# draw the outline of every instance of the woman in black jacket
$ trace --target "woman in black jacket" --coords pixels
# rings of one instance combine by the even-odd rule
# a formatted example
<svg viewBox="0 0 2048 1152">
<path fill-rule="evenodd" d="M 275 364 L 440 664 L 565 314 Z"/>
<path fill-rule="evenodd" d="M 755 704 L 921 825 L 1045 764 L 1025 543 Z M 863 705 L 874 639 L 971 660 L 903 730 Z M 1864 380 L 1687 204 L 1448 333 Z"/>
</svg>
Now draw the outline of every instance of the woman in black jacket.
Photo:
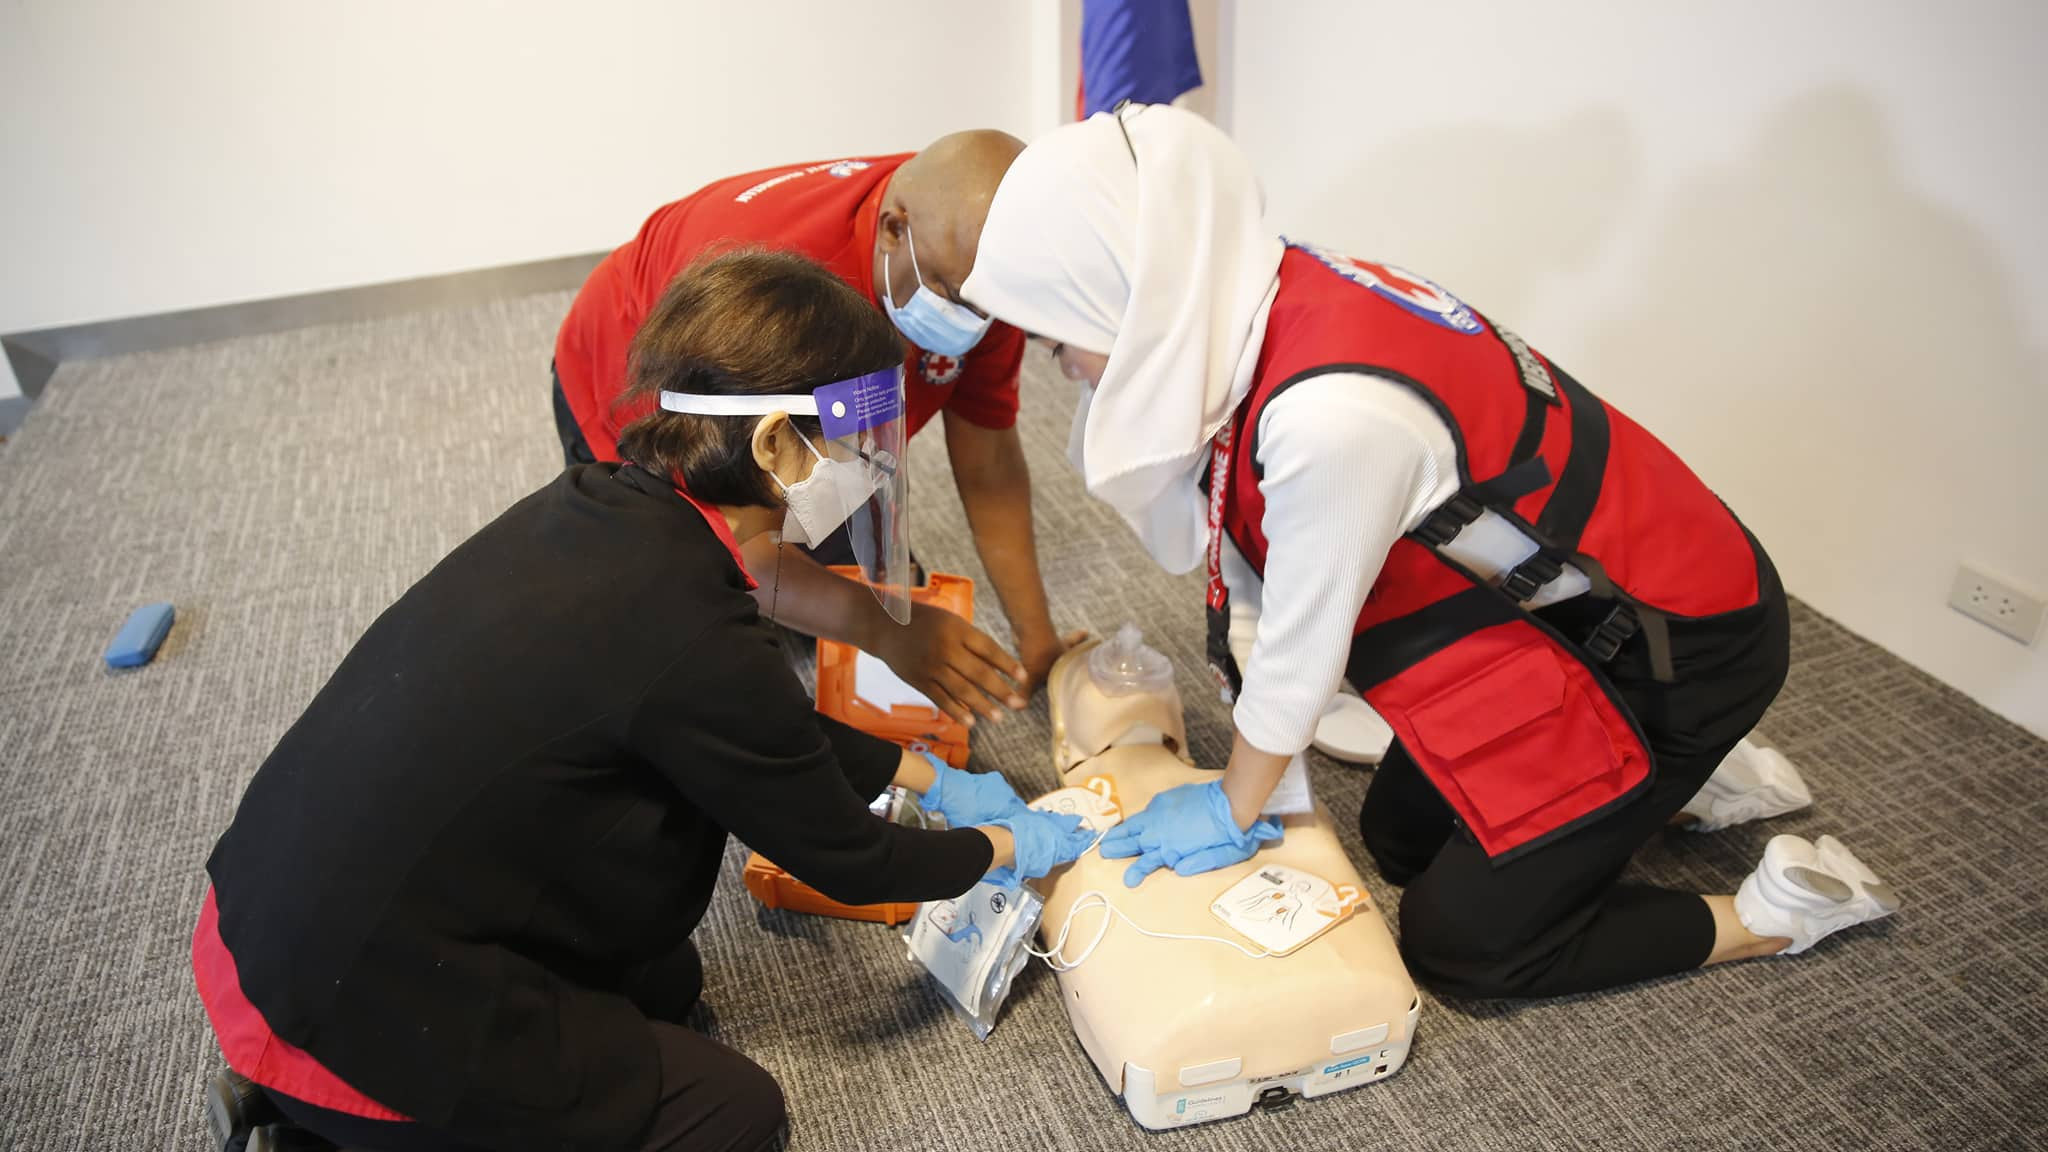
<svg viewBox="0 0 2048 1152">
<path fill-rule="evenodd" d="M 818 716 L 759 614 L 737 545 L 769 531 L 829 532 L 899 461 L 835 449 L 803 402 L 819 386 L 900 368 L 901 348 L 890 322 L 830 273 L 798 256 L 740 251 L 697 266 L 675 281 L 635 339 L 633 388 L 694 412 L 658 410 L 626 430 L 623 465 L 579 465 L 517 504 L 450 554 L 374 623 L 258 772 L 207 865 L 213 882 L 194 939 L 194 974 L 234 1076 L 215 1083 L 211 1111 L 225 1143 L 270 1109 L 325 1140 L 366 1149 L 752 1149 L 772 1146 L 785 1124 L 781 1090 L 761 1067 L 676 1022 L 697 998 L 702 974 L 687 938 L 710 902 L 728 831 L 833 898 L 854 903 L 955 897 L 997 866 L 1040 876 L 1088 846 L 1072 820 L 1029 811 L 999 776 L 962 773 Z M 953 830 L 910 830 L 872 816 L 866 804 L 891 782 L 923 792 Z M 702 412 L 765 405 L 748 397 L 781 397 L 787 409 L 742 417 Z"/>
</svg>

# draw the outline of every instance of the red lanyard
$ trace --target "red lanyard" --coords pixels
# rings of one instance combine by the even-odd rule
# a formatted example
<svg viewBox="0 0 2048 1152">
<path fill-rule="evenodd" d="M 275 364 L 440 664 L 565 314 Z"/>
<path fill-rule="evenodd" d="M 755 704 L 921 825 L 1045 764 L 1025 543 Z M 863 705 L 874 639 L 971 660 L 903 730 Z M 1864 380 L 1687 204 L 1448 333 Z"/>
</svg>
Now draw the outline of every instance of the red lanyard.
<svg viewBox="0 0 2048 1152">
<path fill-rule="evenodd" d="M 1209 498 L 1209 522 L 1206 656 L 1225 702 L 1232 703 L 1241 687 L 1241 676 L 1229 648 L 1229 592 L 1222 578 L 1221 558 L 1224 536 L 1224 520 L 1235 435 L 1235 418 L 1220 429 L 1212 440 Z"/>
<path fill-rule="evenodd" d="M 1236 420 L 1234 415 L 1213 437 L 1209 497 L 1209 537 L 1207 551 L 1208 575 L 1207 606 L 1212 610 L 1222 610 L 1227 603 L 1228 593 L 1221 574 L 1221 552 L 1224 533 L 1224 521 Z"/>
</svg>

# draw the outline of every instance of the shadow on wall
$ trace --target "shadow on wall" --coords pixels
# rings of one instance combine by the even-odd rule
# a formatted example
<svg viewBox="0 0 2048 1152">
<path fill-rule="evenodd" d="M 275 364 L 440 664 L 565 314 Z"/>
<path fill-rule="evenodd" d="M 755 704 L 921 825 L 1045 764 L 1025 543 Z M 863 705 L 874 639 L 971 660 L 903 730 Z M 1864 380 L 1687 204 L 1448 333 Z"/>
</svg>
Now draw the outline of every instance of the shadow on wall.
<svg viewBox="0 0 2048 1152">
<path fill-rule="evenodd" d="M 2039 441 L 2048 424 L 2048 378 L 2027 340 L 1996 242 L 1909 184 L 1877 105 L 1858 91 L 1816 91 L 1781 107 L 1735 165 L 1701 175 L 1680 191 L 1646 250 L 1649 265 L 1627 274 L 1636 289 L 1622 311 L 1587 340 L 1587 383 L 1670 441 L 1784 558 L 1792 585 L 1833 608 L 1874 593 L 1901 610 L 1939 610 L 1957 555 L 1916 546 L 1924 535 L 1947 536 L 1956 548 L 1987 536 L 1980 557 L 2037 586 L 2048 576 L 2048 538 L 2021 525 L 2039 524 L 2039 502 L 2048 492 L 2048 458 Z"/>
<path fill-rule="evenodd" d="M 1432 129 L 1382 147 L 1346 178 L 1332 183 L 1310 206 L 1309 219 L 1350 221 L 1346 236 L 1302 236 L 1365 258 L 1388 260 L 1439 281 L 1483 312 L 1513 326 L 1556 273 L 1586 268 L 1597 255 L 1612 220 L 1635 189 L 1640 153 L 1631 125 L 1618 108 L 1587 108 L 1549 126 L 1521 127 L 1475 123 Z"/>
</svg>

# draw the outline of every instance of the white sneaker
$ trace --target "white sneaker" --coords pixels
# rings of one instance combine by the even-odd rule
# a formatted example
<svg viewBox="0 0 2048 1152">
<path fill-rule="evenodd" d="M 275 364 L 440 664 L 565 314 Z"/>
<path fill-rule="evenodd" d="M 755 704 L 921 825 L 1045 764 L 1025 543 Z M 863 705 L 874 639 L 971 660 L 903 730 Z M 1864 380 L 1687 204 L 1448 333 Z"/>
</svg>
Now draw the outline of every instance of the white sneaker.
<svg viewBox="0 0 2048 1152">
<path fill-rule="evenodd" d="M 1340 761 L 1357 764 L 1378 764 L 1395 738 L 1388 723 L 1358 695 L 1341 688 L 1326 706 L 1315 730 L 1311 744 L 1320 752 Z"/>
<path fill-rule="evenodd" d="M 1829 872 L 1849 882 L 1856 892 L 1858 902 L 1865 905 L 1865 922 L 1882 918 L 1896 912 L 1902 906 L 1895 890 L 1876 875 L 1841 842 L 1832 836 L 1824 835 L 1814 841 L 1819 861 Z"/>
<path fill-rule="evenodd" d="M 1687 827 L 1694 831 L 1712 832 L 1737 824 L 1778 816 L 1811 806 L 1813 797 L 1796 768 L 1776 749 L 1762 747 L 1745 738 L 1730 752 L 1694 798 L 1681 811 L 1698 819 Z"/>
<path fill-rule="evenodd" d="M 1825 854 L 1818 845 L 1796 836 L 1779 835 L 1768 843 L 1761 863 L 1741 884 L 1735 899 L 1735 909 L 1744 926 L 1760 937 L 1782 937 L 1793 941 L 1784 954 L 1800 954 L 1836 931 L 1885 917 L 1898 909 L 1897 897 L 1836 839 L 1824 838 L 1829 846 Z"/>
</svg>

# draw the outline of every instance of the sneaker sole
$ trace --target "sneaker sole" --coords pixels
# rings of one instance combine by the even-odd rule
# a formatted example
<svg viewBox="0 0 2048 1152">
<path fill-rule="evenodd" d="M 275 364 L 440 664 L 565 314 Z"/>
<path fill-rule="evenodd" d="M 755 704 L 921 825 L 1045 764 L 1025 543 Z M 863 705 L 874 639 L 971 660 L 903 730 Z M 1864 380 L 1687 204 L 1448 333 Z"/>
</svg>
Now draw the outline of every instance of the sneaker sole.
<svg viewBox="0 0 2048 1152">
<path fill-rule="evenodd" d="M 1810 807 L 1813 802 L 1810 790 L 1792 763 L 1775 749 L 1758 747 L 1743 757 L 1756 777 L 1756 783 L 1738 787 L 1716 786 L 1719 770 L 1702 788 L 1701 795 L 1708 798 L 1707 812 L 1685 809 L 1696 821 L 1684 827 L 1697 832 L 1714 832 L 1742 824 L 1778 817 Z"/>
<path fill-rule="evenodd" d="M 1318 723 L 1311 741 L 1312 746 L 1325 755 L 1343 762 L 1364 765 L 1376 765 L 1382 760 L 1393 739 L 1391 727 L 1360 698 L 1340 690 L 1340 695 L 1334 697 Z"/>
<path fill-rule="evenodd" d="M 225 1076 L 216 1075 L 210 1079 L 206 1090 L 205 1109 L 208 1126 L 216 1152 L 244 1152 L 251 1131 L 243 1115 L 237 1095 Z"/>
<path fill-rule="evenodd" d="M 1799 865 L 1785 867 L 1782 873 L 1787 882 L 1836 903 L 1848 903 L 1855 899 L 1855 890 L 1849 883 L 1829 873 Z"/>
<path fill-rule="evenodd" d="M 1762 788 L 1777 802 L 1790 805 L 1782 811 L 1791 811 L 1812 805 L 1813 799 L 1810 789 L 1797 769 L 1783 754 L 1774 749 L 1765 748 L 1758 751 L 1758 762 L 1761 766 Z"/>
<path fill-rule="evenodd" d="M 1840 841 L 1832 836 L 1822 836 L 1815 841 L 1816 849 L 1823 864 L 1852 879 L 1879 910 L 1881 916 L 1888 916 L 1898 911 L 1902 904 L 1895 890 L 1881 879 Z"/>
</svg>

